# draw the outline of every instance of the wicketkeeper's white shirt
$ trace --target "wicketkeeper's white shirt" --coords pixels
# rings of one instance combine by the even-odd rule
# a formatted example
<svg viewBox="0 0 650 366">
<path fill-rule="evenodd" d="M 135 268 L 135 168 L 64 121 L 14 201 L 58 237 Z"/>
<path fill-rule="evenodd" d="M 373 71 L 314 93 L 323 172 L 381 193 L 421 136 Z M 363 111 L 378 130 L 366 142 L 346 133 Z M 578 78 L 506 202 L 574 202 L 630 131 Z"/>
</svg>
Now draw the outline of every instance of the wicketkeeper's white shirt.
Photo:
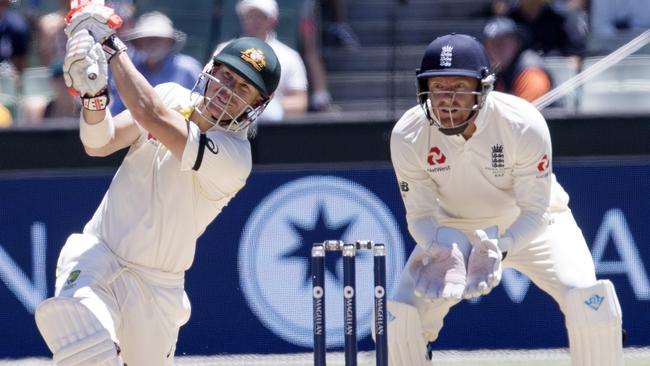
<svg viewBox="0 0 650 366">
<path fill-rule="evenodd" d="M 181 162 L 163 145 L 143 130 L 137 142 L 132 145 L 112 181 L 96 212 L 84 228 L 84 233 L 94 235 L 104 242 L 116 255 L 131 263 L 168 272 L 181 272 L 190 268 L 195 252 L 196 240 L 229 201 L 244 185 L 252 167 L 250 146 L 245 131 L 236 133 L 224 131 L 216 127 L 203 134 L 194 123 L 189 123 L 190 130 Z M 190 101 L 190 91 L 176 84 L 166 83 L 155 88 L 167 106 L 188 116 L 193 107 Z"/>
<path fill-rule="evenodd" d="M 439 225 L 451 226 L 467 233 L 498 224 L 500 235 L 507 235 L 513 238 L 513 247 L 528 243 L 541 234 L 547 225 L 547 212 L 567 209 L 568 196 L 552 174 L 552 156 L 550 134 L 544 118 L 531 104 L 517 97 L 497 92 L 491 92 L 476 119 L 477 130 L 468 141 L 459 135 L 448 136 L 441 133 L 436 126 L 431 126 L 420 106 L 413 107 L 404 114 L 393 129 L 391 140 L 391 156 L 405 206 L 410 231 L 418 244 L 428 247 L 435 237 L 435 227 Z"/>
</svg>

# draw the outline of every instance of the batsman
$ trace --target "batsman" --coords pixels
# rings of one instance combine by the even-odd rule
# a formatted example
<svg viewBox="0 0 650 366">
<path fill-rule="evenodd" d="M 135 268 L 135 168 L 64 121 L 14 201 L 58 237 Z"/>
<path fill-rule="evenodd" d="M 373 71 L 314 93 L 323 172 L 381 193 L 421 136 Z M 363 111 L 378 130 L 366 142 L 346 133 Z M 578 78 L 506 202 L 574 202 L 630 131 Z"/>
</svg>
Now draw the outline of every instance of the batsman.
<svg viewBox="0 0 650 366">
<path fill-rule="evenodd" d="M 585 240 L 568 206 L 569 197 L 554 177 L 550 134 L 545 120 L 536 108 L 521 98 L 492 90 L 495 79 L 490 67 L 486 51 L 475 38 L 460 34 L 450 34 L 435 39 L 427 47 L 416 74 L 418 105 L 407 111 L 395 125 L 390 141 L 391 157 L 406 211 L 409 232 L 417 243 L 400 277 L 397 293 L 387 305 L 392 316 L 388 326 L 390 365 L 395 366 L 419 366 L 429 364 L 427 344 L 436 340 L 449 309 L 462 300 L 486 295 L 500 283 L 503 268 L 513 268 L 529 277 L 532 282 L 554 299 L 564 314 L 573 366 L 623 366 L 622 337 L 622 314 L 615 290 L 610 280 L 596 280 L 594 264 Z"/>
<path fill-rule="evenodd" d="M 84 102 L 79 124 L 80 138 L 86 152 L 92 156 L 105 156 L 122 149 L 129 149 L 98 208 L 81 233 L 71 234 L 59 254 L 54 296 L 39 304 L 35 313 L 37 326 L 52 353 L 55 365 L 74 366 L 128 365 L 133 366 L 172 365 L 180 327 L 188 321 L 192 309 L 184 288 L 184 273 L 192 264 L 197 239 L 228 202 L 245 184 L 252 166 L 248 131 L 270 101 L 280 78 L 280 64 L 271 46 L 253 37 L 236 39 L 211 59 L 191 91 L 171 82 L 152 87 L 135 68 L 115 32 L 122 20 L 101 2 L 90 2 L 74 7 L 68 17 L 66 55 L 63 68 L 66 85 Z M 127 110 L 113 117 L 108 109 L 107 76 L 109 66 Z"/>
</svg>

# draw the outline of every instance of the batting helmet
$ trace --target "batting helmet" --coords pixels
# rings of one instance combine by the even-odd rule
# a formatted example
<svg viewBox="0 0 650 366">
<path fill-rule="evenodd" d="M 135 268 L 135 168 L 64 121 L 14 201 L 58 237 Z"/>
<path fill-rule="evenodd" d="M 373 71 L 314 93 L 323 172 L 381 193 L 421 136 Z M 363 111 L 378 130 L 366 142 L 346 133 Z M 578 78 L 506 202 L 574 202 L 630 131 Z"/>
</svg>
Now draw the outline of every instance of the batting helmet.
<svg viewBox="0 0 650 366">
<path fill-rule="evenodd" d="M 228 130 L 237 131 L 244 129 L 256 120 L 268 104 L 279 83 L 281 72 L 281 67 L 278 59 L 272 48 L 265 41 L 251 37 L 242 37 L 229 42 L 223 49 L 214 56 L 204 69 L 193 91 L 203 95 L 203 103 L 197 107 L 198 113 L 212 124 L 221 126 Z M 245 104 L 244 110 L 234 113 L 229 113 L 225 110 L 218 116 L 212 116 L 207 111 L 209 104 L 218 105 L 219 103 L 214 97 L 226 89 L 231 98 L 238 98 L 241 102 L 243 99 L 212 74 L 214 66 L 224 65 L 240 76 L 256 89 L 263 98 L 262 102 L 255 105 Z M 220 87 L 214 95 L 206 95 L 210 83 L 217 83 Z"/>
<path fill-rule="evenodd" d="M 416 69 L 418 103 L 422 106 L 429 120 L 438 126 L 441 132 L 450 135 L 454 135 L 463 132 L 469 122 L 482 107 L 488 94 L 493 88 L 495 77 L 490 70 L 490 65 L 486 50 L 478 40 L 469 35 L 452 33 L 435 39 L 427 47 L 421 62 L 420 68 Z M 470 93 L 476 95 L 476 104 L 470 108 L 472 112 L 465 120 L 451 128 L 442 127 L 439 120 L 437 107 L 431 104 L 427 80 L 432 77 L 441 76 L 462 76 L 474 78 L 479 80 L 478 90 Z"/>
</svg>

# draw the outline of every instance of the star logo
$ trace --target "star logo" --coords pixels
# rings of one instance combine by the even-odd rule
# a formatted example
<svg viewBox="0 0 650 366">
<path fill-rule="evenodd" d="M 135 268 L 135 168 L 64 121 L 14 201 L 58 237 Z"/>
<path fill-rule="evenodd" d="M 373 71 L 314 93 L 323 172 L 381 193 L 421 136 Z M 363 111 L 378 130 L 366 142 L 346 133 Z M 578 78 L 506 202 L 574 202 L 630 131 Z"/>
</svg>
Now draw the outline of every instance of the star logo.
<svg viewBox="0 0 650 366">
<path fill-rule="evenodd" d="M 308 266 L 311 256 L 311 251 L 313 243 L 325 241 L 323 239 L 331 239 L 336 240 L 346 237 L 346 234 L 352 223 L 352 220 L 347 220 L 340 224 L 333 224 L 328 221 L 325 210 L 325 206 L 322 202 L 318 207 L 318 211 L 316 219 L 313 225 L 305 226 L 295 222 L 289 222 L 289 224 L 295 232 L 299 242 L 295 249 L 283 256 L 288 260 L 294 260 L 305 261 Z M 341 267 L 342 259 L 341 255 L 327 255 L 325 260 L 326 268 L 326 272 L 335 277 L 339 281 L 343 281 L 338 274 L 337 267 Z M 307 286 L 311 283 L 311 272 L 305 271 L 304 281 Z"/>
<path fill-rule="evenodd" d="M 240 285 L 248 306 L 266 328 L 289 343 L 304 347 L 313 347 L 313 299 L 324 295 L 325 306 L 328 311 L 325 333 L 328 345 L 339 348 L 344 342 L 344 318 L 341 302 L 344 295 L 342 253 L 330 252 L 326 253 L 324 287 L 313 289 L 311 277 L 311 251 L 313 244 L 327 240 L 342 240 L 349 243 L 358 240 L 372 240 L 378 243 L 386 243 L 386 263 L 387 285 L 384 290 L 390 292 L 396 282 L 404 263 L 404 243 L 397 223 L 390 209 L 369 189 L 349 179 L 336 176 L 308 175 L 290 181 L 272 190 L 252 211 L 243 228 L 239 246 L 238 266 Z M 373 307 L 376 290 L 373 285 L 373 254 L 369 251 L 357 251 L 356 264 L 357 334 L 360 339 L 369 335 L 373 316 Z"/>
</svg>

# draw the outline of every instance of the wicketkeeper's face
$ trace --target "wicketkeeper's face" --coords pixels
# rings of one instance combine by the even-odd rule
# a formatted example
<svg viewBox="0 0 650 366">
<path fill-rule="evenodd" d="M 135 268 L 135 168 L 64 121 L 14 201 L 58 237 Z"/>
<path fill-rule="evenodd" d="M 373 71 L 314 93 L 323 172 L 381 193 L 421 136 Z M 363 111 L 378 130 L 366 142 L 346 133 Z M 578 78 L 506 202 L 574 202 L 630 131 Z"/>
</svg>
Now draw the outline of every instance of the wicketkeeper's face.
<svg viewBox="0 0 650 366">
<path fill-rule="evenodd" d="M 430 78 L 427 82 L 432 109 L 443 128 L 451 128 L 461 123 L 467 119 L 477 103 L 478 89 L 478 79 L 462 76 L 439 76 Z"/>
</svg>

